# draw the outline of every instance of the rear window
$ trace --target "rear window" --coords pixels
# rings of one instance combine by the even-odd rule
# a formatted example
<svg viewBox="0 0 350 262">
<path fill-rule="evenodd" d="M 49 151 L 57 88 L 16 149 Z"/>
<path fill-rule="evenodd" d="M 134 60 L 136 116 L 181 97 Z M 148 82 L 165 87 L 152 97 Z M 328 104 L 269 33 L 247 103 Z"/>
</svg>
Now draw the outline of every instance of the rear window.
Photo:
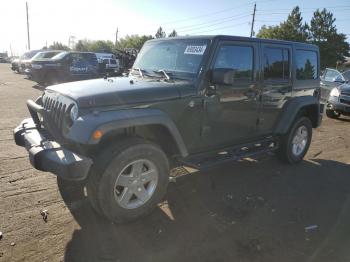
<svg viewBox="0 0 350 262">
<path fill-rule="evenodd" d="M 299 80 L 313 80 L 318 78 L 318 68 L 317 53 L 313 51 L 303 50 L 296 50 L 296 78 Z"/>
</svg>

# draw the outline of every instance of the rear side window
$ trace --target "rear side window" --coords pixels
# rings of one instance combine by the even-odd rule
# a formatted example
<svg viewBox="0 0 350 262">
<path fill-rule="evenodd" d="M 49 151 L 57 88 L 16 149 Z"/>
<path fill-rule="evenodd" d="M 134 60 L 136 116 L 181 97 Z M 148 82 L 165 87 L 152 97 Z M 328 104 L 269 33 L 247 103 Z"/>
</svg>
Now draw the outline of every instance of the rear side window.
<svg viewBox="0 0 350 262">
<path fill-rule="evenodd" d="M 223 45 L 220 48 L 215 61 L 214 69 L 219 68 L 231 69 L 235 70 L 235 80 L 252 80 L 253 76 L 253 47 L 249 46 L 224 45 Z"/>
<path fill-rule="evenodd" d="M 289 62 L 290 58 L 289 57 L 289 53 L 288 49 L 284 48 L 273 48 L 268 47 L 264 48 L 264 80 L 288 80 L 290 75 Z"/>
<path fill-rule="evenodd" d="M 317 53 L 313 51 L 301 50 L 296 50 L 296 76 L 297 80 L 310 80 L 317 79 L 318 77 L 318 68 Z"/>
</svg>

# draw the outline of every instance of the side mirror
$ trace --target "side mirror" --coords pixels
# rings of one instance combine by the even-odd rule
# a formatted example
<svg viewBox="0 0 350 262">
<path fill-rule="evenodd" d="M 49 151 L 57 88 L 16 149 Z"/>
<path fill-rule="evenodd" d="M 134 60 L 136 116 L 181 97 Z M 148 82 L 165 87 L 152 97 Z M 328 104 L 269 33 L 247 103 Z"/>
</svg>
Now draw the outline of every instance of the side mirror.
<svg viewBox="0 0 350 262">
<path fill-rule="evenodd" d="M 215 68 L 217 69 L 213 69 L 211 77 L 211 82 L 215 84 L 230 85 L 232 85 L 234 82 L 235 74 L 235 70 L 231 69 L 223 68 Z"/>
</svg>

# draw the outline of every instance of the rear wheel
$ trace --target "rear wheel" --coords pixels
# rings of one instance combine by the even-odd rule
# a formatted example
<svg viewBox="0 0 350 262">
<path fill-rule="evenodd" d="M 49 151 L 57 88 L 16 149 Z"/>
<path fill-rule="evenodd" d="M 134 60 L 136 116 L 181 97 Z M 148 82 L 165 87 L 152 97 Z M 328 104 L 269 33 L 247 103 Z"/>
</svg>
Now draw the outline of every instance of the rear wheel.
<svg viewBox="0 0 350 262">
<path fill-rule="evenodd" d="M 278 158 L 284 162 L 288 163 L 293 164 L 300 162 L 304 157 L 308 150 L 311 142 L 312 136 L 312 125 L 310 119 L 306 117 L 301 117 L 296 120 L 293 124 L 288 133 L 282 136 L 280 142 L 280 146 L 277 152 Z"/>
<path fill-rule="evenodd" d="M 142 139 L 134 138 L 129 138 L 106 150 L 98 157 L 96 166 L 90 175 L 87 187 L 88 196 L 92 205 L 97 212 L 104 215 L 110 220 L 114 222 L 121 222 L 134 220 L 147 214 L 155 208 L 165 195 L 169 179 L 169 166 L 167 157 L 161 149 L 156 145 Z"/>
<path fill-rule="evenodd" d="M 341 114 L 340 113 L 335 111 L 331 109 L 327 109 L 326 112 L 327 117 L 334 119 L 335 119 L 339 118 Z"/>
</svg>

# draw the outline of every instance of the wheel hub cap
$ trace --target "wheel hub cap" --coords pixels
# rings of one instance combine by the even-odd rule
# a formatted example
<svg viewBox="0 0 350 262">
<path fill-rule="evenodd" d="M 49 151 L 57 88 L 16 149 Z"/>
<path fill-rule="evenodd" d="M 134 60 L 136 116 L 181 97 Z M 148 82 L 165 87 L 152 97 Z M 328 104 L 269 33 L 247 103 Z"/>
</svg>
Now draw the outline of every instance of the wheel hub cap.
<svg viewBox="0 0 350 262">
<path fill-rule="evenodd" d="M 128 209 L 132 209 L 137 208 L 141 206 L 147 202 L 153 195 L 157 185 L 158 181 L 158 171 L 154 163 L 148 160 L 144 159 L 140 159 L 132 162 L 126 165 L 122 170 L 117 177 L 114 188 L 114 193 L 117 204 L 124 208 Z"/>
<path fill-rule="evenodd" d="M 296 131 L 294 137 L 292 141 L 292 153 L 296 156 L 300 156 L 304 151 L 307 145 L 308 141 L 308 131 L 306 127 L 304 126 L 300 126 Z"/>
</svg>

